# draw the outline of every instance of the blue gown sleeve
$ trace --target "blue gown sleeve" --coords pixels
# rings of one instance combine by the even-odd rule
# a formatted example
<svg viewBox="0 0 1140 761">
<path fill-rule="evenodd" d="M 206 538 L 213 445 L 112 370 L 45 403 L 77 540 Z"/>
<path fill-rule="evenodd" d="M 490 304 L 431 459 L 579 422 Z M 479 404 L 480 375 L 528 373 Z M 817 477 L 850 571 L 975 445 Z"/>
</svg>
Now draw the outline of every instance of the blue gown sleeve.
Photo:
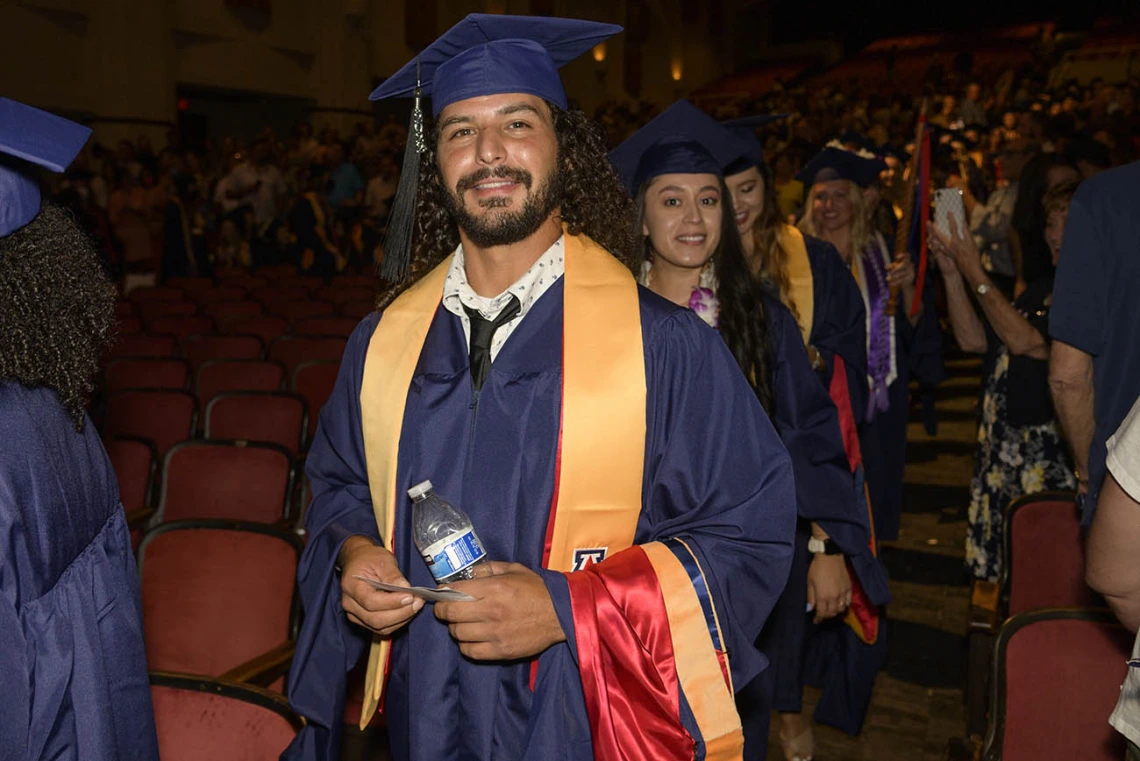
<svg viewBox="0 0 1140 761">
<path fill-rule="evenodd" d="M 352 535 L 366 535 L 379 540 L 367 477 L 359 400 L 365 355 L 379 316 L 371 315 L 358 326 L 347 344 L 334 390 L 321 412 L 319 423 L 307 460 L 306 471 L 311 483 L 313 497 L 304 522 L 309 537 L 297 572 L 304 617 L 289 678 L 289 699 L 294 709 L 309 721 L 300 736 L 282 758 L 299 759 L 337 758 L 345 695 L 346 675 L 359 659 L 368 640 L 366 632 L 348 621 L 342 609 L 339 581 L 334 567 L 343 542 Z"/>
<path fill-rule="evenodd" d="M 758 400 L 720 336 L 687 310 L 682 310 L 661 321 L 647 343 L 647 444 L 639 543 L 680 537 L 690 546 L 704 572 L 730 658 L 734 686 L 742 687 L 764 668 L 766 661 L 753 644 L 784 587 L 790 567 L 796 518 L 795 489 L 789 456 Z"/>
<path fill-rule="evenodd" d="M 864 419 L 867 396 L 866 322 L 864 302 L 855 279 L 832 244 L 805 235 L 805 241 L 813 276 L 814 316 L 810 343 L 818 350 L 828 367 L 829 376 L 834 364 L 834 356 L 841 356 L 845 363 L 853 414 L 856 420 Z"/>
</svg>

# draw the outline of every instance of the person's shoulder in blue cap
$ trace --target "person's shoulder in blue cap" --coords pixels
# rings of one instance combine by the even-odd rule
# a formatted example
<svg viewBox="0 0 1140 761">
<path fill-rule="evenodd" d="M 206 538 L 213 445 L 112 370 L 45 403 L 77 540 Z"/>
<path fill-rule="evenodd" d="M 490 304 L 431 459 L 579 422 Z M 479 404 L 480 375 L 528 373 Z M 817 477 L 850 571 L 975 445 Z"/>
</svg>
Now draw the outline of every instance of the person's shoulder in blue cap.
<svg viewBox="0 0 1140 761">
<path fill-rule="evenodd" d="M 115 290 L 103 273 L 94 243 L 66 210 L 41 197 L 40 171 L 63 172 L 85 144 L 91 130 L 55 115 L 0 97 L 0 422 L 0 642 L 0 671 L 5 677 L 0 703 L 0 734 L 4 746 L 38 758 L 151 761 L 158 757 L 142 633 L 138 580 L 116 481 L 99 436 L 85 412 L 100 362 L 113 339 Z"/>
<path fill-rule="evenodd" d="M 566 19 L 473 15 L 463 20 L 377 89 L 373 97 L 414 97 L 409 143 L 386 247 L 385 274 L 395 282 L 380 311 L 365 320 L 346 346 L 337 387 L 324 408 L 306 463 L 315 496 L 307 512 L 308 542 L 298 571 L 305 618 L 289 680 L 291 704 L 309 721 L 283 759 L 337 757 L 346 673 L 371 640 L 361 719 L 367 724 L 383 698 L 393 759 L 492 758 L 574 761 L 620 756 L 628 748 L 661 759 L 692 757 L 694 742 L 736 746 L 742 741 L 727 676 L 743 685 L 764 666 L 753 644 L 789 563 L 795 507 L 790 463 L 755 394 L 720 338 L 690 313 L 639 287 L 631 271 L 640 256 L 631 199 L 606 155 L 601 131 L 569 106 L 557 69 L 619 30 L 611 25 Z M 489 576 L 447 583 L 477 601 L 437 603 L 430 614 L 419 597 L 376 591 L 355 575 L 432 588 L 437 580 L 417 550 L 407 489 L 430 477 L 437 492 L 462 505 L 487 552 Z M 707 633 L 709 620 L 719 620 L 716 636 L 676 654 L 671 647 L 676 626 Z M 719 184 L 717 161 L 682 136 L 673 158 L 699 159 Z M 666 661 L 699 679 L 666 677 L 669 700 L 648 698 Z M 692 452 L 716 453 L 695 469 Z M 700 683 L 702 703 L 683 697 Z M 685 543 L 654 543 L 683 533 Z M 599 521 L 597 493 L 608 507 Z"/>
</svg>

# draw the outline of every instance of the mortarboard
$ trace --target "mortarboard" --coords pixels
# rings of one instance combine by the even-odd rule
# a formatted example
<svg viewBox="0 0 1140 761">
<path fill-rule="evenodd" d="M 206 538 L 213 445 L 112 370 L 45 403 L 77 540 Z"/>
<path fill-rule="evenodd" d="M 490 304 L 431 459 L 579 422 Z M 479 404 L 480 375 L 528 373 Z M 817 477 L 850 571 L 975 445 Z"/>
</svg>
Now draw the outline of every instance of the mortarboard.
<svg viewBox="0 0 1140 761">
<path fill-rule="evenodd" d="M 40 183 L 35 171 L 37 166 L 58 173 L 64 171 L 83 147 L 91 133 L 90 129 L 55 115 L 6 98 L 0 98 L 0 237 L 5 237 L 31 222 L 39 212 L 41 204 Z"/>
<path fill-rule="evenodd" d="M 863 150 L 872 153 L 876 150 L 874 143 L 860 133 L 853 129 L 847 129 L 839 136 L 838 141 L 845 146 L 854 146 L 854 150 Z"/>
<path fill-rule="evenodd" d="M 432 100 L 433 116 L 437 116 L 447 105 L 470 98 L 503 93 L 525 93 L 543 98 L 563 109 L 567 108 L 567 99 L 557 70 L 622 30 L 621 26 L 577 19 L 485 14 L 469 14 L 372 92 L 369 99 L 378 100 L 394 97 L 414 97 L 418 89 Z"/>
<path fill-rule="evenodd" d="M 795 177 L 807 186 L 818 182 L 841 179 L 850 181 L 863 188 L 867 188 L 877 180 L 881 171 L 886 168 L 885 162 L 876 157 L 866 157 L 833 145 L 829 145 L 812 159 Z"/>
<path fill-rule="evenodd" d="M 882 157 L 892 157 L 905 164 L 910 160 L 910 155 L 902 148 L 890 143 L 884 143 L 877 151 L 878 155 Z"/>
<path fill-rule="evenodd" d="M 789 114 L 769 114 L 767 115 L 756 115 L 728 120 L 721 123 L 746 146 L 745 152 L 724 167 L 725 175 L 731 175 L 736 174 L 755 166 L 760 166 L 764 160 L 763 148 L 754 131 L 775 121 L 786 118 Z"/>
<path fill-rule="evenodd" d="M 415 97 L 400 181 L 393 202 L 387 237 L 383 277 L 395 283 L 404 279 L 410 258 L 415 199 L 418 187 L 419 156 L 425 149 L 421 97 L 431 97 L 433 118 L 449 105 L 469 98 L 508 93 L 523 93 L 540 97 L 564 110 L 569 106 L 558 69 L 622 30 L 621 26 L 577 19 L 487 14 L 469 14 L 373 91 L 370 100 L 398 97 Z"/>
<path fill-rule="evenodd" d="M 727 128 L 685 100 L 679 100 L 631 136 L 609 154 L 610 160 L 631 195 L 636 195 L 643 184 L 654 177 L 669 173 L 700 174 L 710 173 L 722 175 L 725 167 L 746 152 L 748 147 Z"/>
</svg>

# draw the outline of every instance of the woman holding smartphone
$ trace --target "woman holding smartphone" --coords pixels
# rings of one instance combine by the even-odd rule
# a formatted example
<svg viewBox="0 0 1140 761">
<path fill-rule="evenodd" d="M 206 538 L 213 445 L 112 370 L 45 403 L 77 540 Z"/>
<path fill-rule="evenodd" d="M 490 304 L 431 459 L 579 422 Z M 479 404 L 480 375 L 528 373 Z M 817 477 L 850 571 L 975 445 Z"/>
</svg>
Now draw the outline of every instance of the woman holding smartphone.
<svg viewBox="0 0 1140 761">
<path fill-rule="evenodd" d="M 996 582 L 1002 569 L 1002 523 L 1005 506 L 1016 497 L 1041 491 L 1076 489 L 1076 480 L 1057 426 L 1048 388 L 1049 333 L 1048 318 L 1055 269 L 1069 204 L 1078 182 L 1069 179 L 1047 192 L 1042 202 L 1043 234 L 1049 253 L 1035 256 L 1036 249 L 1026 249 L 1025 271 L 1038 273 L 1012 304 L 1001 294 L 985 271 L 972 237 L 949 216 L 946 231 L 933 224 L 930 229 L 931 250 L 944 279 L 951 327 L 961 350 L 984 355 L 983 385 L 966 544 L 966 566 L 975 577 Z"/>
</svg>

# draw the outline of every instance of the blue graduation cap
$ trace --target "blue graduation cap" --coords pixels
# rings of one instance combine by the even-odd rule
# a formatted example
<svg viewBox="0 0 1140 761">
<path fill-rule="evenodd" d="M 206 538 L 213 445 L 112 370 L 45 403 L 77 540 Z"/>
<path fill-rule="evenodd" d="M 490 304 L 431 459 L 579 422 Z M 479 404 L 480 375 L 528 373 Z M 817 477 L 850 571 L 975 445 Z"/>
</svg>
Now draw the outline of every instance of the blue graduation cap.
<svg viewBox="0 0 1140 761">
<path fill-rule="evenodd" d="M 880 158 L 873 156 L 865 156 L 835 146 L 829 145 L 812 159 L 795 177 L 807 186 L 819 182 L 842 179 L 850 181 L 865 189 L 878 180 L 881 171 L 886 170 L 886 164 Z"/>
<path fill-rule="evenodd" d="M 786 117 L 790 114 L 783 113 L 779 114 L 756 115 L 729 120 L 722 122 L 746 147 L 746 152 L 724 167 L 725 174 L 730 176 L 747 170 L 753 167 L 759 167 L 764 161 L 763 147 L 755 134 L 755 130 Z"/>
<path fill-rule="evenodd" d="M 41 205 L 40 185 L 36 173 L 36 166 L 55 172 L 63 172 L 83 147 L 91 133 L 90 129 L 55 115 L 6 98 L 0 98 L 0 237 L 5 237 L 31 222 L 39 212 Z"/>
<path fill-rule="evenodd" d="M 877 151 L 878 155 L 882 157 L 891 157 L 896 159 L 905 164 L 910 160 L 910 155 L 902 148 L 890 143 L 884 143 Z"/>
<path fill-rule="evenodd" d="M 486 14 L 469 14 L 373 91 L 370 100 L 398 97 L 415 97 L 401 177 L 390 214 L 382 276 L 393 283 L 406 278 L 410 257 L 419 175 L 419 154 L 425 150 L 421 96 L 431 97 L 433 118 L 448 105 L 471 98 L 508 93 L 524 93 L 542 98 L 562 109 L 569 107 L 558 69 L 622 30 L 621 26 L 577 19 Z"/>
<path fill-rule="evenodd" d="M 546 99 L 564 110 L 568 102 L 557 70 L 623 29 L 617 25 L 574 19 L 473 13 L 450 29 L 372 92 L 369 99 L 378 100 L 393 97 L 413 97 L 418 89 L 432 100 L 433 116 L 437 116 L 447 105 L 470 98 L 503 93 L 526 93 Z"/>
<path fill-rule="evenodd" d="M 692 174 L 715 174 L 723 176 L 723 168 L 747 151 L 747 146 L 727 128 L 685 100 L 679 100 L 631 136 L 609 154 L 609 158 L 631 195 L 636 195 L 645 182 L 660 175 L 673 173 Z"/>
</svg>

